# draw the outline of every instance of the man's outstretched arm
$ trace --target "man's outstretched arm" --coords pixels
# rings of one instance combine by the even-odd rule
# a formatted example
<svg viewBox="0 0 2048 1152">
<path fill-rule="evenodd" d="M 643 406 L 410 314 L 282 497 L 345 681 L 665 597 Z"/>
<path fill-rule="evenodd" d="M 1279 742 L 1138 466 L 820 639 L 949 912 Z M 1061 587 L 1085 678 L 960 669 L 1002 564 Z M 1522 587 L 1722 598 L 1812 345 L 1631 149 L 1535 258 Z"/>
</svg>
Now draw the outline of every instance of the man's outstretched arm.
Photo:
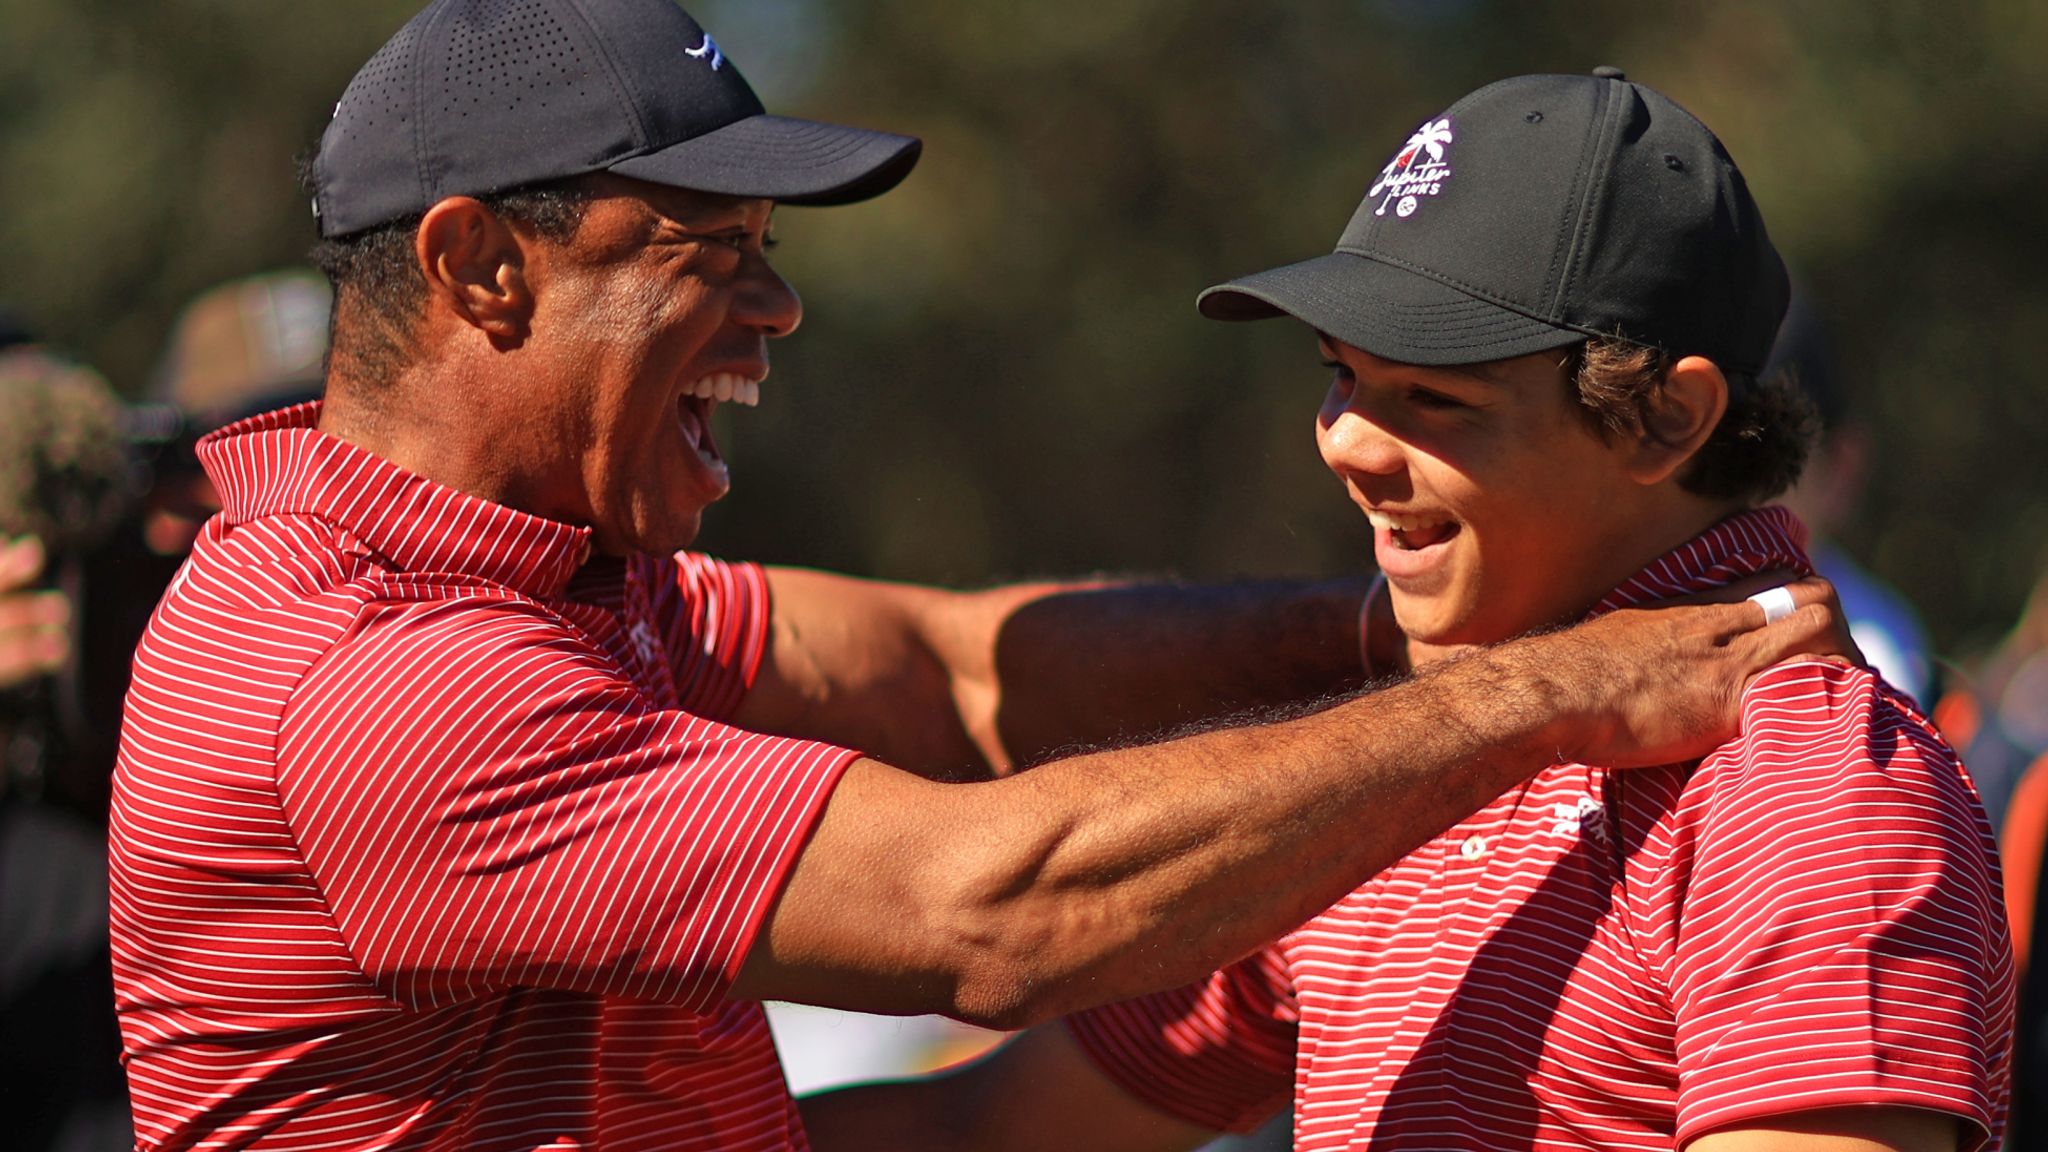
<svg viewBox="0 0 2048 1152">
<path fill-rule="evenodd" d="M 734 994 L 883 1012 L 935 1012 L 1008 1029 L 1195 979 L 1277 936 L 1516 782 L 1558 759 L 1629 765 L 1690 759 L 1734 735 L 1742 687 L 1753 673 L 1834 634 L 1824 583 L 1799 585 L 1802 609 L 1768 628 L 1752 603 L 1616 613 L 1567 631 L 1534 637 L 1446 662 L 1409 682 L 1284 723 L 1222 729 L 1168 742 L 1059 760 L 1011 778 L 963 785 L 937 784 L 869 759 L 847 770 L 740 976 Z"/>
<path fill-rule="evenodd" d="M 856 747 L 893 765 L 944 779 L 980 779 L 1040 760 L 1062 748 L 1128 742 L 1226 714 L 1312 700 L 1357 687 L 1362 678 L 1355 623 L 1365 581 L 1273 582 L 1210 586 L 1092 582 L 1017 584 L 968 593 L 865 580 L 801 569 L 769 569 L 772 607 L 770 648 L 758 681 L 734 719 L 745 727 Z"/>
</svg>

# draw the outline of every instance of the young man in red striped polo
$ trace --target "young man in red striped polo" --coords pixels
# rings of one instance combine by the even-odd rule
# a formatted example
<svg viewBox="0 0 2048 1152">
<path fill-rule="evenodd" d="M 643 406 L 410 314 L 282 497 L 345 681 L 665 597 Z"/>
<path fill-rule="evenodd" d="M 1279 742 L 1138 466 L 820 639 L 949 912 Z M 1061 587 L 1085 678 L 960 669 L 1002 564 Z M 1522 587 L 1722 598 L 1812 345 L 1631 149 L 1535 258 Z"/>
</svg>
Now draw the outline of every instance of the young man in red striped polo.
<svg viewBox="0 0 2048 1152">
<path fill-rule="evenodd" d="M 1862 669 L 1806 663 L 1761 676 L 1745 697 L 1743 735 L 1698 761 L 1622 774 L 1598 763 L 1562 762 L 1509 790 L 1280 940 L 1200 983 L 1042 1028 L 953 1079 L 845 1092 L 806 1104 L 817 1148 L 1184 1149 L 1291 1108 L 1297 1149 L 1769 1152 L 1979 1152 L 1996 1147 L 2005 1107 L 2013 991 L 1992 840 L 1957 760 L 1909 700 Z M 1787 299 L 1786 276 L 1740 175 L 1710 131 L 1659 94 L 1605 68 L 1594 76 L 1524 76 L 1480 89 L 1423 126 L 1380 175 L 1333 253 L 1205 292 L 1201 310 L 1221 320 L 1290 315 L 1311 325 L 1334 377 L 1316 423 L 1321 454 L 1372 523 L 1387 596 L 1366 644 L 1386 672 L 1420 669 L 1456 651 L 1774 569 L 1807 570 L 1801 526 L 1767 501 L 1795 480 L 1811 429 L 1794 388 L 1758 378 Z"/>
</svg>

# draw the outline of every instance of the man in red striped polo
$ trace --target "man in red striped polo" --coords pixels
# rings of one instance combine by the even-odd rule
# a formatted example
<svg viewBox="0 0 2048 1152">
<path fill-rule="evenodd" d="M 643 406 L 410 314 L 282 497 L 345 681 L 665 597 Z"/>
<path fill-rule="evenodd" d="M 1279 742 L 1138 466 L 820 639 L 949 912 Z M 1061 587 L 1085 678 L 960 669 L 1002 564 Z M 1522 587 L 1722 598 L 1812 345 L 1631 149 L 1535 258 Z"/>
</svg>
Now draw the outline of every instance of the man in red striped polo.
<svg viewBox="0 0 2048 1152">
<path fill-rule="evenodd" d="M 1997 1147 L 2007 1099 L 2013 987 L 1992 835 L 1957 759 L 1908 698 L 1863 669 L 1806 662 L 1762 675 L 1745 695 L 1743 734 L 1699 760 L 1629 772 L 1574 754 L 1510 788 L 1269 947 L 1183 989 L 1096 1010 L 1029 1034 L 987 1062 L 947 1079 L 850 1091 L 806 1102 L 818 1149 L 1185 1149 L 1291 1108 L 1297 1149 L 1769 1152 L 1980 1152 Z M 1466 648 L 1779 569 L 1807 570 L 1803 530 L 1783 508 L 1758 506 L 1795 480 L 1811 430 L 1807 404 L 1789 380 L 1758 380 L 1787 298 L 1786 276 L 1740 174 L 1709 130 L 1661 95 L 1606 68 L 1592 76 L 1522 76 L 1476 91 L 1424 126 L 1383 173 L 1331 255 L 1246 277 L 1202 295 L 1202 311 L 1221 320 L 1291 315 L 1313 327 L 1334 376 L 1318 419 L 1321 454 L 1371 521 L 1387 595 L 1368 644 L 1383 670 L 1423 670 Z"/>
<path fill-rule="evenodd" d="M 1594 759 L 1653 763 L 1703 751 L 1734 733 L 1742 684 L 1785 654 L 1830 643 L 1824 586 L 1801 585 L 1803 607 L 1773 625 L 1753 603 L 1631 613 L 1458 661 L 1412 684 L 1287 720 L 1056 761 L 1015 777 L 941 784 L 903 768 L 977 775 L 1068 741 L 1150 730 L 1226 706 L 1308 696 L 1357 677 L 1356 588 L 1220 594 L 1040 587 L 957 595 L 714 560 L 682 551 L 729 479 L 708 427 L 714 405 L 758 399 L 770 340 L 795 328 L 801 307 L 763 253 L 775 202 L 834 204 L 882 193 L 910 170 L 914 139 L 767 116 L 714 39 L 666 0 L 435 0 L 364 67 L 344 94 L 310 171 L 336 309 L 325 400 L 226 427 L 199 450 L 222 499 L 142 640 L 125 720 L 110 831 L 116 981 L 139 1144 L 154 1148 L 802 1149 L 806 1140 L 757 1001 L 770 998 L 1015 1025 L 1185 982 L 1272 938 L 1566 748 Z"/>
</svg>

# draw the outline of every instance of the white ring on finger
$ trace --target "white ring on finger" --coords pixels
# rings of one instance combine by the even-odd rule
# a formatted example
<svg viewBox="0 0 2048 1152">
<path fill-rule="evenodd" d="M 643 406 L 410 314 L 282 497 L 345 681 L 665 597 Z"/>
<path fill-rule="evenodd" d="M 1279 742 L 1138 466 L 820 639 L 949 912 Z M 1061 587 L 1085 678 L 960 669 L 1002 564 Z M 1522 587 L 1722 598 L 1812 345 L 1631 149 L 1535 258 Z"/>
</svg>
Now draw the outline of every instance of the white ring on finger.
<svg viewBox="0 0 2048 1152">
<path fill-rule="evenodd" d="M 1755 603 L 1764 610 L 1766 625 L 1774 623 L 1791 614 L 1797 606 L 1789 589 L 1783 585 L 1765 590 L 1749 596 L 1748 600 Z"/>
</svg>

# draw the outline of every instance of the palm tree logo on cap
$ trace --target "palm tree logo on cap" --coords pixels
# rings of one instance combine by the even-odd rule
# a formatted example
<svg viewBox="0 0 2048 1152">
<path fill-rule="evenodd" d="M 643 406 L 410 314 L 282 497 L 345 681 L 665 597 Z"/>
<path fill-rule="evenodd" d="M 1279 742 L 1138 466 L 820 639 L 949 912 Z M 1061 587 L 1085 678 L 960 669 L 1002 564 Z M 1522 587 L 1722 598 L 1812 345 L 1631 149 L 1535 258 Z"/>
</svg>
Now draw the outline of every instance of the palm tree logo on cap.
<svg viewBox="0 0 2048 1152">
<path fill-rule="evenodd" d="M 1368 193 L 1368 197 L 1378 196 L 1382 198 L 1375 212 L 1375 216 L 1385 216 L 1389 203 L 1400 197 L 1396 215 L 1406 217 L 1414 211 L 1420 197 L 1437 195 L 1450 171 L 1444 160 L 1447 146 L 1453 142 L 1452 121 L 1447 117 L 1426 123 L 1412 134 L 1399 152 L 1386 166 Z M 1427 159 L 1418 164 L 1418 158 L 1425 155 Z"/>
</svg>

